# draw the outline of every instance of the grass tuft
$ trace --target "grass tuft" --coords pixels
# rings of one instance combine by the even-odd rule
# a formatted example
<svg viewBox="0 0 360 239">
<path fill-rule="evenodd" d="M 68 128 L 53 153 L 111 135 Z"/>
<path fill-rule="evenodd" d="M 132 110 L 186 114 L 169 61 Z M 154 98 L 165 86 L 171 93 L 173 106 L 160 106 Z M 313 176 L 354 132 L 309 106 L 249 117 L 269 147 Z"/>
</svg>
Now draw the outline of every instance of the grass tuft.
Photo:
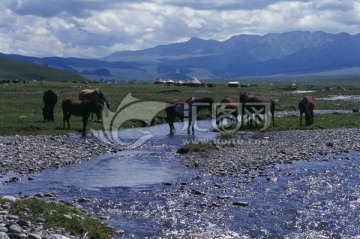
<svg viewBox="0 0 360 239">
<path fill-rule="evenodd" d="M 112 229 L 99 221 L 84 214 L 72 207 L 62 204 L 63 203 L 48 202 L 38 199 L 31 198 L 27 199 L 18 200 L 12 204 L 11 213 L 19 216 L 24 219 L 35 223 L 37 218 L 41 218 L 45 219 L 44 228 L 64 228 L 72 235 L 85 235 L 86 232 L 89 238 L 106 239 L 110 239 L 112 234 Z M 64 216 L 66 215 L 71 217 Z"/>
</svg>

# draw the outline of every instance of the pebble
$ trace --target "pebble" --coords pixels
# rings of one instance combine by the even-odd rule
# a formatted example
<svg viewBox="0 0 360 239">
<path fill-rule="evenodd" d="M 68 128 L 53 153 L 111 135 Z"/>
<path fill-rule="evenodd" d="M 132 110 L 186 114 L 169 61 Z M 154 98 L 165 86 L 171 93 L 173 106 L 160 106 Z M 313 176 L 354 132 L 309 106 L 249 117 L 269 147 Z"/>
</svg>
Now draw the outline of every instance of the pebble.
<svg viewBox="0 0 360 239">
<path fill-rule="evenodd" d="M 6 233 L 4 232 L 0 232 L 0 239 L 10 239 Z"/>
<path fill-rule="evenodd" d="M 247 202 L 233 202 L 233 205 L 236 206 L 240 206 L 244 207 L 249 206 L 249 203 Z"/>
</svg>

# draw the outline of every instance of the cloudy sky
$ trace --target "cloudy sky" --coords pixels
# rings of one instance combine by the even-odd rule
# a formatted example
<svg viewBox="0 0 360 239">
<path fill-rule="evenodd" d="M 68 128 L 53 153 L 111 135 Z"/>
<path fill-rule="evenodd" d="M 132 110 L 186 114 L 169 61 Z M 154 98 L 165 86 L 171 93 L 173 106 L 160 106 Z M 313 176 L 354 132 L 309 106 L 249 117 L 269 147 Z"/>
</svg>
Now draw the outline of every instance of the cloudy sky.
<svg viewBox="0 0 360 239">
<path fill-rule="evenodd" d="M 185 41 L 193 37 L 223 41 L 234 35 L 245 34 L 253 34 L 264 35 L 268 33 L 280 33 L 297 30 L 308 31 L 323 31 L 331 33 L 347 32 L 351 34 L 360 33 L 360 0 L 264 0 L 147 0 L 37 0 L 0 0 L 1 5 L 0 14 L 0 52 L 42 57 L 47 56 L 101 58 L 117 51 L 145 49 L 159 45 Z"/>
</svg>

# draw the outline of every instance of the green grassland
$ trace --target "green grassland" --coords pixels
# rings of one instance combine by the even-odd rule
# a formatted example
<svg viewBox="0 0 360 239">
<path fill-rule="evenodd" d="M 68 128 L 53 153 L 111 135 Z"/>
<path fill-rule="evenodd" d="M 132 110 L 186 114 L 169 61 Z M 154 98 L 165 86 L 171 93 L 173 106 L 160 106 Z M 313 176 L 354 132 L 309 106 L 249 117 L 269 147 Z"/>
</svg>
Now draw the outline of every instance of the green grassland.
<svg viewBox="0 0 360 239">
<path fill-rule="evenodd" d="M 79 91 L 86 88 L 100 88 L 111 103 L 111 111 L 115 111 L 118 106 L 127 94 L 131 93 L 133 97 L 137 98 L 143 101 L 153 101 L 166 102 L 172 98 L 186 99 L 192 96 L 199 97 L 213 97 L 216 103 L 226 96 L 231 97 L 238 101 L 238 96 L 240 91 L 250 94 L 273 98 L 276 102 L 276 111 L 297 110 L 298 100 L 305 95 L 310 95 L 316 98 L 324 98 L 334 95 L 360 95 L 359 83 L 355 80 L 347 79 L 346 85 L 342 85 L 342 81 L 324 81 L 320 84 L 310 84 L 304 80 L 304 84 L 298 84 L 298 90 L 312 90 L 316 92 L 308 93 L 295 93 L 286 89 L 288 82 L 270 83 L 265 80 L 256 80 L 256 86 L 249 87 L 229 88 L 224 82 L 217 84 L 212 88 L 158 85 L 152 84 L 132 84 L 122 83 L 114 84 L 96 83 L 47 81 L 33 82 L 26 84 L 0 84 L 0 135 L 28 135 L 45 134 L 60 135 L 70 133 L 79 133 L 82 127 L 81 118 L 72 116 L 70 120 L 71 130 L 62 130 L 62 118 L 61 101 L 66 97 L 78 98 Z M 337 114 L 315 115 L 315 124 L 307 128 L 315 128 L 360 127 L 359 118 L 360 114 L 350 113 L 348 114 Z M 42 94 L 46 89 L 52 89 L 58 93 L 58 102 L 55 108 L 55 122 L 45 123 L 42 118 L 41 108 L 43 107 Z M 354 108 L 360 108 L 358 103 L 353 102 L 316 100 L 316 109 L 350 110 Z M 299 116 L 295 117 L 276 117 L 276 127 L 271 127 L 267 130 L 280 130 L 304 128 L 299 126 Z M 101 129 L 102 123 L 90 122 L 87 128 Z M 129 121 L 120 126 L 125 127 L 140 126 L 139 122 Z M 209 112 L 204 112 L 202 118 L 209 117 Z M 159 116 L 165 117 L 164 112 L 160 112 Z M 330 88 L 323 90 L 325 86 Z"/>
</svg>

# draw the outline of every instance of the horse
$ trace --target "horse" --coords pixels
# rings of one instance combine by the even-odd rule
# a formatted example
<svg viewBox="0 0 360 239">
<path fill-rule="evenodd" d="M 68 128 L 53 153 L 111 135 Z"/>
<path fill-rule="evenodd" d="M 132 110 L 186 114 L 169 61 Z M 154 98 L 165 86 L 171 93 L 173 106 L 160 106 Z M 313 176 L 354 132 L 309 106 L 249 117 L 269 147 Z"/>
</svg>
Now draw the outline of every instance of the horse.
<svg viewBox="0 0 360 239">
<path fill-rule="evenodd" d="M 269 98 L 265 98 L 256 96 L 249 96 L 245 93 L 247 92 L 242 93 L 240 92 L 239 98 L 240 102 L 242 105 L 242 116 L 241 120 L 243 125 L 243 116 L 245 112 L 245 109 L 249 112 L 253 114 L 258 113 L 253 110 L 259 111 L 257 110 L 263 109 L 264 105 L 260 105 L 262 104 L 270 104 L 270 110 L 273 128 L 275 126 L 274 122 L 275 106 L 275 101 Z M 258 106 L 251 106 L 252 103 L 259 103 L 261 104 Z M 252 124 L 252 120 L 251 118 L 250 125 L 251 126 Z M 259 115 L 255 115 L 255 117 L 260 117 Z M 249 104 L 248 106 L 246 105 Z"/>
<path fill-rule="evenodd" d="M 65 122 L 67 122 L 68 129 L 70 129 L 69 118 L 70 120 L 71 115 L 77 116 L 81 116 L 82 118 L 83 124 L 83 128 L 82 130 L 83 136 L 86 136 L 86 128 L 88 119 L 91 113 L 95 113 L 98 114 L 102 111 L 102 107 L 103 106 L 98 103 L 91 101 L 83 100 L 81 101 L 76 99 L 70 98 L 66 98 L 62 101 L 63 119 L 63 129 L 65 129 Z"/>
<path fill-rule="evenodd" d="M 226 97 L 220 101 L 220 105 L 219 106 L 216 110 L 216 124 L 219 130 L 219 126 L 226 120 L 226 125 L 222 125 L 221 129 L 224 129 L 224 127 L 228 128 L 229 126 L 229 120 L 232 127 L 234 122 L 238 122 L 238 112 L 239 114 L 238 106 L 239 104 L 234 101 L 235 100 L 229 97 Z"/>
<path fill-rule="evenodd" d="M 96 103 L 98 103 L 103 106 L 105 103 L 108 109 L 110 109 L 110 104 L 107 100 L 102 91 L 98 88 L 94 89 L 85 89 L 80 92 L 79 96 L 79 100 L 85 100 L 92 101 Z M 101 118 L 101 114 L 96 113 L 97 115 L 98 120 L 99 122 Z M 91 121 L 93 118 L 93 114 L 91 114 Z"/>
<path fill-rule="evenodd" d="M 300 126 L 302 125 L 302 121 L 303 113 L 305 113 L 305 125 L 309 125 L 313 124 L 314 120 L 314 116 L 313 112 L 315 104 L 315 103 L 314 99 L 310 96 L 304 96 L 299 102 L 298 106 L 300 111 Z"/>
<path fill-rule="evenodd" d="M 176 118 L 179 118 L 183 120 L 184 118 L 188 118 L 189 120 L 188 128 L 187 130 L 189 135 L 190 133 L 190 127 L 192 130 L 192 134 L 194 134 L 194 127 L 193 118 L 198 112 L 202 110 L 207 109 L 210 111 L 212 110 L 212 105 L 215 101 L 211 98 L 200 98 L 198 99 L 194 97 L 191 97 L 185 101 L 180 99 L 172 99 L 168 102 L 169 106 L 165 108 L 166 114 L 166 120 L 168 123 L 170 130 L 170 135 L 173 135 L 175 131 L 174 122 Z M 194 113 L 193 110 L 193 106 L 196 107 L 196 111 Z M 185 111 L 188 110 L 188 113 Z"/>
<path fill-rule="evenodd" d="M 44 120 L 44 122 L 54 121 L 54 109 L 55 105 L 57 102 L 57 95 L 53 90 L 49 89 L 50 90 L 44 91 L 43 95 L 43 99 L 44 107 L 42 108 L 42 112 Z"/>
</svg>

